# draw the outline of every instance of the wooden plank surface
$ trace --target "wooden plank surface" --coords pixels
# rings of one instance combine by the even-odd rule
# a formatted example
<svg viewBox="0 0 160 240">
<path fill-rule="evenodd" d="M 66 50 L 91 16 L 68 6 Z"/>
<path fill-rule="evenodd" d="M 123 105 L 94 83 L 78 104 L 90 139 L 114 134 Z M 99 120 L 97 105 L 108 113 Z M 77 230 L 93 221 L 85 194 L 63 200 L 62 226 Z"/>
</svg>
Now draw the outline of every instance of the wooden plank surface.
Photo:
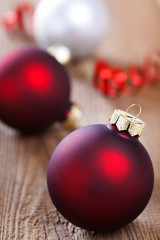
<svg viewBox="0 0 160 240">
<path fill-rule="evenodd" d="M 17 131 L 6 126 L 4 123 L 0 122 L 0 240 L 14 239 L 37 240 L 56 240 L 60 239 L 67 240 L 100 240 L 104 239 L 109 240 L 160 240 L 160 140 L 160 88 L 143 89 L 134 96 L 121 96 L 115 99 L 109 99 L 99 94 L 91 85 L 91 78 L 93 70 L 93 58 L 88 58 L 80 61 L 70 66 L 70 71 L 72 78 L 72 100 L 80 104 L 83 110 L 83 118 L 77 123 L 77 127 L 95 123 L 107 123 L 110 116 L 115 108 L 126 109 L 127 106 L 133 103 L 139 103 L 143 106 L 142 118 L 146 123 L 146 127 L 143 135 L 140 140 L 144 144 L 150 155 L 152 160 L 155 172 L 155 183 L 152 197 L 145 211 L 133 222 L 127 226 L 115 232 L 102 234 L 83 230 L 74 226 L 63 218 L 55 209 L 49 197 L 46 184 L 46 173 L 48 162 L 53 151 L 57 145 L 70 131 L 58 123 L 54 125 L 44 133 L 34 136 L 23 136 Z M 31 44 L 26 41 L 21 39 L 10 40 L 1 27 L 0 32 L 0 56 L 14 48 L 26 44 Z M 111 40 L 107 38 L 105 44 L 100 47 L 106 50 L 106 55 L 112 59 L 126 63 L 130 59 L 127 54 L 123 56 L 123 46 L 118 50 L 122 57 L 116 57 L 117 49 L 114 55 L 114 44 L 111 44 Z M 7 0 L 1 1 L 0 16 L 9 9 L 14 7 L 18 0 L 11 1 Z M 131 51 L 131 60 L 136 60 L 137 54 L 140 62 L 144 52 L 144 47 L 141 42 L 141 48 L 138 44 L 138 52 Z M 152 43 L 148 44 L 144 41 L 145 49 L 149 50 L 152 45 L 158 47 L 158 40 L 160 46 L 160 33 L 154 33 L 156 37 L 156 44 L 152 38 Z M 160 20 L 158 14 L 158 9 L 155 13 L 151 13 L 157 21 Z M 118 7 L 121 1 L 121 11 L 126 3 L 124 0 L 119 0 Z M 152 4 L 150 0 L 145 0 L 151 7 L 156 9 L 155 3 Z M 136 2 L 142 7 L 138 0 L 132 1 L 132 5 Z M 107 40 L 110 47 L 106 46 Z M 116 15 L 118 10 L 116 6 Z M 144 40 L 146 38 L 145 32 Z M 101 50 L 97 52 L 100 54 Z M 108 1 L 111 6 L 112 4 Z"/>
</svg>

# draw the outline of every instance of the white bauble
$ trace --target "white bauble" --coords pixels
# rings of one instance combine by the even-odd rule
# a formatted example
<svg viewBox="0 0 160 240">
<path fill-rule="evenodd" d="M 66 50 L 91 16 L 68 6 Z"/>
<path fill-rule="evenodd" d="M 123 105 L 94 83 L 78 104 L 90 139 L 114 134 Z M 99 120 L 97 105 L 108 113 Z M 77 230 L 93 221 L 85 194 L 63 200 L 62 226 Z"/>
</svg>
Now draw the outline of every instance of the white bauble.
<svg viewBox="0 0 160 240">
<path fill-rule="evenodd" d="M 157 0 L 157 2 L 160 6 L 160 0 Z"/>
<path fill-rule="evenodd" d="M 80 57 L 88 54 L 92 52 L 97 44 L 99 43 L 108 28 L 108 13 L 105 5 L 99 0 L 41 0 L 36 9 L 33 18 L 33 30 L 34 36 L 39 46 L 43 48 L 54 47 L 54 45 L 61 45 L 65 46 L 69 48 L 73 57 Z"/>
</svg>

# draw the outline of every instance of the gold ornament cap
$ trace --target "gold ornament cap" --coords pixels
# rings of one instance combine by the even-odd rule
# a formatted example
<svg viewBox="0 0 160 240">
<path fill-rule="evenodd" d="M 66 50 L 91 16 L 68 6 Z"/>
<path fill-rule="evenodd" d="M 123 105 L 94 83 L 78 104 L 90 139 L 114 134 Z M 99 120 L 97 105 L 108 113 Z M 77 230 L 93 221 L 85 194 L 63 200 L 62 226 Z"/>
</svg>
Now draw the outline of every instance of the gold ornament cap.
<svg viewBox="0 0 160 240">
<path fill-rule="evenodd" d="M 66 119 L 63 123 L 63 126 L 69 128 L 74 128 L 77 121 L 81 119 L 82 115 L 82 110 L 80 106 L 76 104 L 73 104 L 70 109 L 69 112 L 69 113 Z"/>
<path fill-rule="evenodd" d="M 114 111 L 110 119 L 110 124 L 115 124 L 120 132 L 121 131 L 127 130 L 131 136 L 135 136 L 137 135 L 141 136 L 143 132 L 145 125 L 145 124 L 141 119 L 137 118 L 140 114 L 141 114 L 142 110 L 141 106 L 138 104 L 133 104 L 129 106 L 126 111 L 123 111 L 118 109 Z M 139 113 L 135 116 L 129 113 L 128 112 L 130 108 L 135 107 L 133 106 L 138 106 L 139 108 Z"/>
</svg>

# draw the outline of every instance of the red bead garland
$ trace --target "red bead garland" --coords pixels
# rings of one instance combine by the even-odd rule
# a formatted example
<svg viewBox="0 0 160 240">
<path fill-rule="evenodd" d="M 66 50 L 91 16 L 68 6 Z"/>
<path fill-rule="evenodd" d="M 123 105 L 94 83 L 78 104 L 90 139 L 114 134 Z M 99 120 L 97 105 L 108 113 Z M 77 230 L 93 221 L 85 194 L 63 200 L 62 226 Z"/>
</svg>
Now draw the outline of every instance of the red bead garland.
<svg viewBox="0 0 160 240">
<path fill-rule="evenodd" d="M 116 68 L 115 67 L 111 67 L 107 61 L 103 60 L 97 60 L 95 64 L 94 81 L 94 85 L 101 93 L 105 94 L 109 97 L 115 97 L 120 93 L 132 93 L 138 88 L 142 88 L 148 85 L 154 85 L 159 83 L 160 79 L 160 50 L 155 50 L 144 60 L 144 64 L 142 66 L 138 65 L 132 65 L 128 66 L 127 70 L 123 71 L 120 67 Z"/>
<path fill-rule="evenodd" d="M 13 33 L 16 32 L 22 33 L 27 36 L 30 36 L 32 33 L 32 28 L 31 30 L 32 23 L 32 19 L 34 11 L 34 7 L 32 4 L 26 3 L 22 3 L 24 4 L 19 4 L 15 10 L 14 11 L 10 11 L 5 14 L 3 20 L 3 24 L 6 31 L 9 32 Z"/>
</svg>

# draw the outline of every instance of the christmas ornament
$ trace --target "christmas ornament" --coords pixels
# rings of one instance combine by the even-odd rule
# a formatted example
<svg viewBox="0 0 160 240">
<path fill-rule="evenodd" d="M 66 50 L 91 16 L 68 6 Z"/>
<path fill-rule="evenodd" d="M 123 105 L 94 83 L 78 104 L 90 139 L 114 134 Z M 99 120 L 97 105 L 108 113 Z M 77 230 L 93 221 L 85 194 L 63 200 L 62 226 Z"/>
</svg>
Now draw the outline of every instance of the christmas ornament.
<svg viewBox="0 0 160 240">
<path fill-rule="evenodd" d="M 37 6 L 33 18 L 33 33 L 38 44 L 43 48 L 52 47 L 56 44 L 63 45 L 69 48 L 73 57 L 80 57 L 88 54 L 92 52 L 97 44 L 99 43 L 108 27 L 108 14 L 106 8 L 100 0 L 54 0 L 56 1 L 48 0 L 41 0 Z"/>
<path fill-rule="evenodd" d="M 9 125 L 23 132 L 36 132 L 44 129 L 50 125 L 55 121 L 65 119 L 66 113 L 70 107 L 69 94 L 70 96 L 70 80 L 65 68 L 46 52 L 36 47 L 28 47 L 26 48 L 22 48 L 8 54 L 8 55 L 1 59 L 0 66 L 0 119 Z"/>
<path fill-rule="evenodd" d="M 135 219 L 143 210 L 146 206 L 151 196 L 154 179 L 153 167 L 149 156 L 143 145 L 139 142 L 138 137 L 142 134 L 144 127 L 144 122 L 136 117 L 128 113 L 129 108 L 136 104 L 129 106 L 126 112 L 119 110 L 115 110 L 110 120 L 110 124 L 106 125 L 100 124 L 92 125 L 81 128 L 68 135 L 58 146 L 51 157 L 47 175 L 48 187 L 51 199 L 58 210 L 64 217 L 77 226 L 88 230 L 99 231 L 108 231 L 116 229 L 129 223 Z"/>
<path fill-rule="evenodd" d="M 136 89 L 139 89 L 143 87 L 154 85 L 159 85 L 160 81 L 160 50 L 156 49 L 147 56 L 144 60 L 144 62 L 142 66 L 136 64 L 134 65 L 129 65 L 126 71 L 123 70 L 119 67 L 111 67 L 107 61 L 101 60 L 97 60 L 95 64 L 95 67 L 93 81 L 94 86 L 102 93 L 103 93 L 110 97 L 114 97 L 118 95 L 120 93 L 131 93 L 135 92 Z"/>
</svg>

